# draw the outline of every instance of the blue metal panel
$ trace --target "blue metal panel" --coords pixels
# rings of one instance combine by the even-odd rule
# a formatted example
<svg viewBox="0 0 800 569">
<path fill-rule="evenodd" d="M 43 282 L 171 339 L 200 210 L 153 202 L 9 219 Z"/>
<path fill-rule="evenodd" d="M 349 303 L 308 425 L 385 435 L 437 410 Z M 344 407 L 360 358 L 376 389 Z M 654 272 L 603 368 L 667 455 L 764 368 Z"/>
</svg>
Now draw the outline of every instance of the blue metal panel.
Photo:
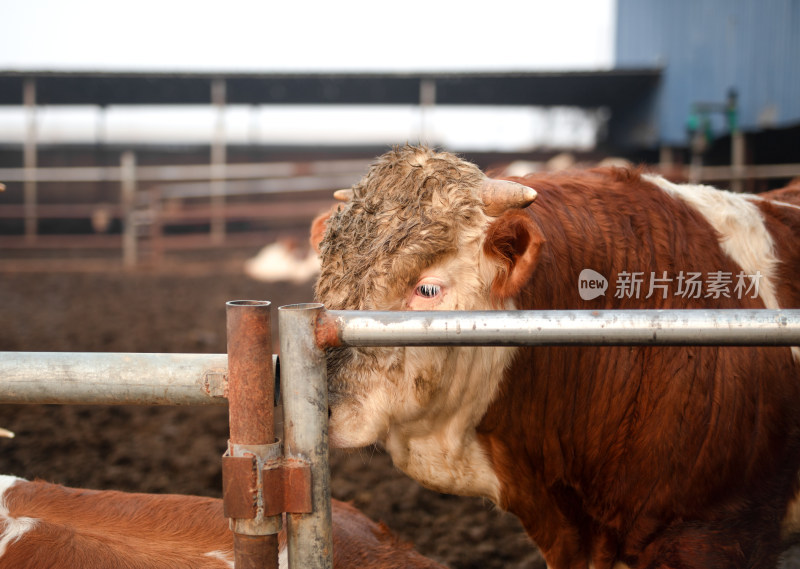
<svg viewBox="0 0 800 569">
<path fill-rule="evenodd" d="M 781 127 L 800 123 L 800 0 L 617 0 L 616 66 L 620 68 L 662 65 L 664 70 L 657 120 L 661 141 L 667 144 L 686 144 L 686 123 L 693 104 L 700 102 L 724 102 L 730 88 L 738 91 L 739 124 L 743 130 L 752 131 L 770 127 Z M 719 135 L 727 133 L 726 121 L 720 116 L 713 121 L 715 132 Z"/>
</svg>

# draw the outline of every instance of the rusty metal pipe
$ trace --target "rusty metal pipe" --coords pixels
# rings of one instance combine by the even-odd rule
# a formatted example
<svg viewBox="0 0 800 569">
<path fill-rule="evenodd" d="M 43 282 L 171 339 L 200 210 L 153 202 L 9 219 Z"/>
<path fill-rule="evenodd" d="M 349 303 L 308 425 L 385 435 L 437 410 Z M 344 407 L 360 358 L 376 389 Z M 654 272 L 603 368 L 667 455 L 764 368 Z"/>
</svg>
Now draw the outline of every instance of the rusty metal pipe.
<svg viewBox="0 0 800 569">
<path fill-rule="evenodd" d="M 251 445 L 270 444 L 274 442 L 273 406 L 274 396 L 274 385 L 272 381 L 271 328 L 270 302 L 265 301 L 231 301 L 226 304 L 228 365 L 228 391 L 230 430 L 230 436 L 232 444 Z"/>
<path fill-rule="evenodd" d="M 265 463 L 279 453 L 279 443 L 275 442 L 273 412 L 274 390 L 271 348 L 271 306 L 270 302 L 240 300 L 227 303 L 228 392 L 230 432 L 229 451 L 223 459 L 224 501 L 234 535 L 234 569 L 278 569 L 278 533 L 281 527 L 281 516 L 264 517 L 264 500 L 262 488 L 262 471 Z M 255 509 L 251 499 L 241 500 L 249 489 L 255 498 Z"/>
<path fill-rule="evenodd" d="M 234 569 L 267 569 L 278 568 L 277 555 L 277 535 L 256 536 L 234 533 Z M 273 556 L 276 560 L 274 564 L 270 564 Z"/>
</svg>

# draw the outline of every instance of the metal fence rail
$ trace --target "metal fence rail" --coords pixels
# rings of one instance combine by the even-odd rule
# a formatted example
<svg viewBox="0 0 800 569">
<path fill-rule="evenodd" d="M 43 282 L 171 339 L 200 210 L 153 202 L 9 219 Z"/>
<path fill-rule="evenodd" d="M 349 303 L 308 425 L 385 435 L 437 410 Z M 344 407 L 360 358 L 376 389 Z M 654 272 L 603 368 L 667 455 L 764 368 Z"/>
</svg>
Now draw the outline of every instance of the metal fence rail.
<svg viewBox="0 0 800 569">
<path fill-rule="evenodd" d="M 223 405 L 227 403 L 223 396 L 227 359 L 225 354 L 207 355 L 197 354 L 92 353 L 41 352 L 0 352 L 0 401 L 7 403 L 66 404 L 130 404 L 153 405 Z"/>
<path fill-rule="evenodd" d="M 509 311 L 433 311 L 401 312 L 325 311 L 321 313 L 317 334 L 318 341 L 322 346 L 473 345 L 491 346 L 514 345 L 658 345 L 800 346 L 800 310 L 751 310 L 731 309 L 727 310 L 619 310 Z"/>
<path fill-rule="evenodd" d="M 0 403 L 29 404 L 173 405 L 227 405 L 227 378 L 228 354 L 188 354 L 61 352 L 0 352 Z M 277 371 L 277 356 L 273 356 L 273 369 Z"/>
<path fill-rule="evenodd" d="M 324 351 L 327 347 L 348 346 L 499 345 L 716 345 L 741 346 L 745 345 L 796 346 L 800 344 L 800 310 L 639 310 L 617 311 L 497 311 L 475 312 L 457 311 L 393 312 L 327 311 L 322 304 L 299 304 L 281 307 L 281 348 L 292 346 L 291 354 L 284 353 L 284 370 L 291 369 L 295 385 L 303 384 L 302 376 L 312 385 L 324 385 L 326 370 Z M 326 567 L 319 557 L 297 553 L 301 543 L 298 539 L 294 548 L 289 550 L 289 562 L 300 561 L 300 567 Z M 327 393 L 315 396 L 319 412 L 324 413 L 327 408 Z M 317 517 L 303 532 L 319 532 L 325 521 Z M 327 450 L 327 423 L 320 430 L 321 444 Z M 307 389 L 301 393 L 307 402 L 312 400 Z M 318 501 L 327 499 L 315 488 Z M 291 319 L 293 328 L 283 325 Z M 798 348 L 791 347 L 797 358 Z M 309 548 L 318 546 L 305 541 Z"/>
</svg>

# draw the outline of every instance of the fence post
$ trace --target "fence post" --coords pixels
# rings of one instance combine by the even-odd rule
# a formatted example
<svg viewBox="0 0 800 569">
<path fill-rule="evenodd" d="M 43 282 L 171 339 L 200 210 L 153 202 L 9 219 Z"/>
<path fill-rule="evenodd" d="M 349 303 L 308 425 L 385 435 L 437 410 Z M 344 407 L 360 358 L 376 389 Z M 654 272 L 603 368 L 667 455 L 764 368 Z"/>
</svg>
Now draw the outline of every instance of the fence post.
<svg viewBox="0 0 800 569">
<path fill-rule="evenodd" d="M 135 154 L 131 151 L 126 151 L 122 154 L 120 163 L 121 179 L 121 211 L 123 227 L 122 244 L 123 267 L 130 268 L 135 266 L 138 260 L 137 247 L 137 229 L 135 221 L 136 175 L 136 161 Z"/>
<path fill-rule="evenodd" d="M 274 387 L 272 368 L 271 318 L 269 301 L 230 301 L 226 304 L 228 360 L 228 391 L 230 438 L 228 451 L 223 458 L 223 500 L 226 517 L 231 518 L 231 528 L 234 533 L 234 569 L 278 569 L 278 533 L 281 528 L 281 515 L 265 516 L 264 494 L 262 485 L 264 466 L 280 460 L 280 442 L 275 440 L 273 419 Z"/>
<path fill-rule="evenodd" d="M 738 129 L 731 133 L 731 172 L 732 178 L 730 182 L 730 187 L 731 191 L 739 193 L 743 192 L 745 183 L 744 176 L 746 154 L 745 133 Z"/>
<path fill-rule="evenodd" d="M 38 198 L 37 179 L 37 120 L 36 97 L 36 80 L 32 77 L 25 80 L 23 88 L 23 98 L 26 111 L 26 130 L 23 154 L 24 170 L 24 208 L 26 241 L 32 243 L 36 242 L 38 230 L 37 207 Z"/>
<path fill-rule="evenodd" d="M 226 81 L 222 78 L 215 78 L 212 82 L 211 91 L 212 103 L 216 109 L 216 120 L 211 151 L 211 211 L 210 230 L 211 242 L 216 245 L 222 244 L 226 236 L 225 191 L 226 165 L 227 161 L 225 123 L 226 101 Z"/>
<path fill-rule="evenodd" d="M 283 394 L 285 451 L 287 459 L 298 459 L 311 462 L 311 492 L 312 512 L 307 514 L 287 514 L 287 536 L 290 567 L 300 569 L 332 569 L 332 550 L 330 475 L 328 463 L 328 399 L 324 350 L 318 347 L 315 338 L 315 328 L 318 316 L 324 309 L 322 304 L 299 304 L 279 307 L 279 322 L 281 374 L 281 390 Z"/>
</svg>

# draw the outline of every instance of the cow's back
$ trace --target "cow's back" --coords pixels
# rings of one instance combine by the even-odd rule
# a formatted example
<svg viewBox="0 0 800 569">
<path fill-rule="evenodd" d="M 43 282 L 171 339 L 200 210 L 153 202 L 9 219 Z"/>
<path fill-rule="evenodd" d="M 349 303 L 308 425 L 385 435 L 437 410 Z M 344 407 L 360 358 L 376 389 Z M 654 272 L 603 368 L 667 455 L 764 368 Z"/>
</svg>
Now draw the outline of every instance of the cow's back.
<svg viewBox="0 0 800 569">
<path fill-rule="evenodd" d="M 718 552 L 708 557 L 709 566 L 736 565 L 737 545 L 727 549 L 720 544 L 741 544 L 745 551 L 780 551 L 780 521 L 797 489 L 800 447 L 800 367 L 788 348 L 750 347 L 585 347 L 522 347 L 504 375 L 502 397 L 493 403 L 478 430 L 508 492 L 503 505 L 519 515 L 550 562 L 568 567 L 591 534 L 599 555 L 616 551 L 630 563 L 658 560 L 669 548 L 700 559 L 697 543 L 717 543 Z M 800 236 L 799 211 L 724 194 L 709 194 L 710 206 L 695 203 L 695 197 L 660 187 L 629 170 L 527 177 L 524 181 L 540 193 L 528 211 L 544 236 L 539 263 L 517 306 L 526 309 L 681 309 L 792 308 L 798 305 L 796 249 Z M 676 295 L 677 275 L 738 275 L 762 274 L 772 296 L 747 294 Z M 583 269 L 592 269 L 609 279 L 607 295 L 584 301 L 579 295 L 578 279 Z M 644 277 L 640 290 L 614 286 L 636 274 Z M 739 231 L 753 237 L 747 251 L 738 250 Z M 654 279 L 668 289 L 648 290 L 647 281 Z M 736 516 L 747 517 L 750 528 L 739 527 Z M 679 520 L 696 520 L 692 531 Z M 520 476 L 537 482 L 519 485 Z"/>
</svg>

